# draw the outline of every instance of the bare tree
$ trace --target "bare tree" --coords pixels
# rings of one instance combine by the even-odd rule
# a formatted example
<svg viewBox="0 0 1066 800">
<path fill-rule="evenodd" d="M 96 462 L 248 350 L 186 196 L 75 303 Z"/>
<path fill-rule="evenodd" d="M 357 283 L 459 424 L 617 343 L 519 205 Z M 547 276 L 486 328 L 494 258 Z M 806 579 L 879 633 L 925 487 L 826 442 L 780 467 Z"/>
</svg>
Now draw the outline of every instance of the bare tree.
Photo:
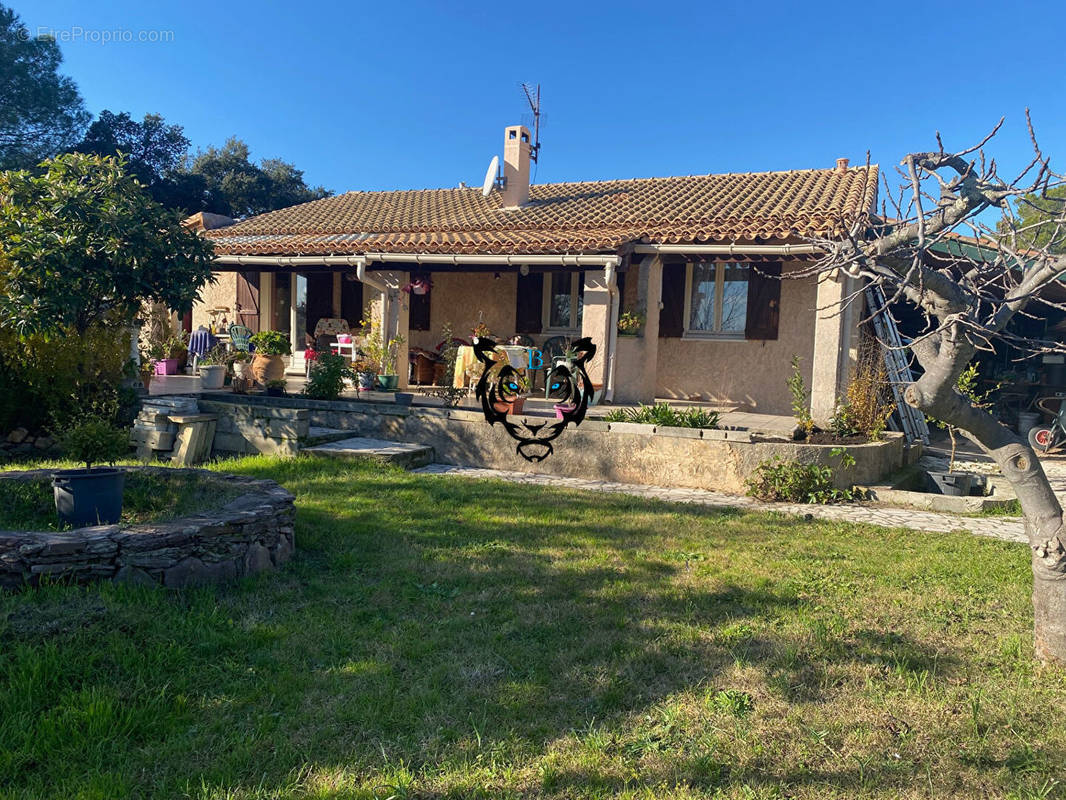
<svg viewBox="0 0 1066 800">
<path fill-rule="evenodd" d="M 946 152 L 938 132 L 938 150 L 908 154 L 899 167 L 900 189 L 893 195 L 885 181 L 888 200 L 880 217 L 857 222 L 843 241 L 821 241 L 827 255 L 807 273 L 840 271 L 882 286 L 888 299 L 912 304 L 924 314 L 928 325 L 922 335 L 906 345 L 922 374 L 903 392 L 907 402 L 931 416 L 959 428 L 991 456 L 1014 487 L 1023 510 L 1032 557 L 1036 655 L 1043 659 L 1066 663 L 1066 533 L 1062 509 L 1035 454 L 1026 441 L 983 408 L 978 408 L 955 389 L 957 379 L 980 350 L 989 350 L 998 340 L 1032 353 L 1066 350 L 1060 343 L 1019 338 L 1007 329 L 1017 314 L 1037 314 L 1055 303 L 1041 295 L 1066 269 L 1066 255 L 1053 255 L 1051 244 L 1034 251 L 1022 243 L 1035 241 L 1033 226 L 1046 226 L 1040 241 L 1061 243 L 1066 232 L 1066 212 L 1023 225 L 1014 207 L 1063 185 L 1063 176 L 1052 171 L 1028 123 L 1034 154 L 1025 169 L 1012 178 L 1001 178 L 995 161 L 985 157 L 984 149 L 1002 126 L 1003 119 L 980 144 L 959 152 Z M 965 257 L 944 260 L 943 245 L 959 233 L 978 237 L 983 246 L 968 249 Z M 843 301 L 854 302 L 861 296 L 861 289 Z"/>
</svg>

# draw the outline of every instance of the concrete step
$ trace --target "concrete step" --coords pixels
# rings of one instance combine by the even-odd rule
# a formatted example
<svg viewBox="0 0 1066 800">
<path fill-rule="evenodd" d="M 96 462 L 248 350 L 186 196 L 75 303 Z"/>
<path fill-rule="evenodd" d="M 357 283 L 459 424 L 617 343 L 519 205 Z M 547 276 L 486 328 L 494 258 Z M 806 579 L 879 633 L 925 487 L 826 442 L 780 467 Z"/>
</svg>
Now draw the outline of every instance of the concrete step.
<svg viewBox="0 0 1066 800">
<path fill-rule="evenodd" d="M 353 431 L 314 426 L 310 426 L 308 436 L 301 440 L 301 444 L 306 448 L 350 438 Z"/>
<path fill-rule="evenodd" d="M 432 447 L 411 443 L 401 443 L 361 437 L 354 437 L 326 443 L 305 449 L 300 452 L 317 456 L 334 458 L 375 460 L 384 463 L 395 464 L 408 470 L 428 465 L 434 460 L 434 452 Z"/>
</svg>

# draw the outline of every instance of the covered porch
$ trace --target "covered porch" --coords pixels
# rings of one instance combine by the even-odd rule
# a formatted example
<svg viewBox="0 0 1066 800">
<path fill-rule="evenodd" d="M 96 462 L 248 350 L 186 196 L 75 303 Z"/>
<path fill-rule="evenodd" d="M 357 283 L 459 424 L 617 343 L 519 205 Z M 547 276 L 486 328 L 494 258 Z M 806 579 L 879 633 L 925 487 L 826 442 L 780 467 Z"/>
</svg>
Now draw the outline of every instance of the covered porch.
<svg viewBox="0 0 1066 800">
<path fill-rule="evenodd" d="M 598 350 L 588 369 L 604 404 L 623 405 L 668 400 L 769 416 L 792 416 L 786 382 L 794 355 L 810 392 L 814 419 L 827 422 L 843 389 L 855 355 L 858 312 L 831 308 L 855 288 L 846 276 L 796 277 L 804 268 L 802 245 L 732 247 L 687 245 L 682 249 L 638 245 L 630 255 L 585 255 L 469 256 L 383 253 L 354 256 L 221 256 L 217 263 L 233 277 L 239 319 L 253 328 L 288 332 L 293 352 L 287 369 L 293 378 L 305 374 L 307 349 L 315 347 L 317 323 L 324 318 L 342 319 L 355 331 L 363 318 L 374 319 L 387 337 L 403 337 L 398 356 L 400 388 L 431 381 L 405 368 L 413 352 L 439 353 L 446 325 L 455 337 L 470 342 L 475 326 L 484 325 L 499 342 L 516 340 L 538 349 L 551 339 L 591 338 Z M 634 335 L 619 335 L 618 318 L 623 311 L 639 315 L 644 321 Z M 451 382 L 437 372 L 436 382 Z"/>
</svg>

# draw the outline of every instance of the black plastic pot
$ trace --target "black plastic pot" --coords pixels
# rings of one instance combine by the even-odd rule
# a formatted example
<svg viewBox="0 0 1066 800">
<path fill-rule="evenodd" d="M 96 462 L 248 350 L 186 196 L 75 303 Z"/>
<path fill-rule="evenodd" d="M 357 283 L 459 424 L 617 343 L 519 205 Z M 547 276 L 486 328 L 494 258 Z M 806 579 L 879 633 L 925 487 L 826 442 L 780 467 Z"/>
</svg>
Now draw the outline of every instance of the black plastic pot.
<svg viewBox="0 0 1066 800">
<path fill-rule="evenodd" d="M 394 393 L 394 400 L 397 405 L 406 406 L 411 405 L 414 397 L 414 393 L 399 392 Z"/>
<path fill-rule="evenodd" d="M 941 494 L 953 496 L 969 496 L 974 476 L 970 473 L 954 472 L 928 472 L 930 477 Z"/>
<path fill-rule="evenodd" d="M 61 522 L 76 527 L 104 524 L 114 524 L 119 521 L 122 509 L 125 471 L 114 468 L 94 468 L 90 470 L 62 470 L 54 473 L 52 482 L 56 507 Z"/>
</svg>

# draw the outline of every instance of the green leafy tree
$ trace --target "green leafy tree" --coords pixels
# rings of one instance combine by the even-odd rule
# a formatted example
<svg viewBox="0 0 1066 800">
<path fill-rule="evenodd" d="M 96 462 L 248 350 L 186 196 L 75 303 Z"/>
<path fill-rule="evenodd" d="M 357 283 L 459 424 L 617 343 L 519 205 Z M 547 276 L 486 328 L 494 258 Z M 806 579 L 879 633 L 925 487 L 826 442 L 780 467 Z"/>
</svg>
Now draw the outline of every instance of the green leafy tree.
<svg viewBox="0 0 1066 800">
<path fill-rule="evenodd" d="M 153 201 L 116 158 L 81 154 L 65 154 L 44 162 L 41 175 L 18 170 L 0 173 L 0 328 L 15 329 L 20 336 L 69 330 L 83 332 L 96 322 L 131 321 L 143 301 L 156 301 L 178 311 L 188 310 L 211 275 L 212 246 L 208 240 L 182 227 L 178 216 Z"/>
<path fill-rule="evenodd" d="M 69 147 L 79 139 L 90 119 L 76 86 L 71 79 L 57 73 L 63 57 L 54 38 L 33 36 L 12 9 L 0 5 L 0 169 L 26 168 Z"/>
<path fill-rule="evenodd" d="M 105 110 L 90 126 L 84 138 L 73 150 L 77 152 L 109 156 L 123 156 L 126 160 L 126 170 L 142 184 L 156 201 L 169 208 L 194 211 L 202 208 L 205 185 L 202 178 L 182 172 L 190 143 L 181 126 L 167 123 L 161 115 L 147 114 L 140 123 L 124 112 L 118 114 Z"/>
<path fill-rule="evenodd" d="M 1046 249 L 1051 253 L 1066 254 L 1066 187 L 1060 186 L 1049 190 L 1044 194 L 1032 193 L 1024 195 L 1015 202 L 1015 212 L 1018 220 L 1013 225 L 1007 220 L 1001 220 L 999 224 L 1000 233 L 1006 233 L 1012 229 L 1017 232 L 1018 245 L 1034 249 Z M 1056 225 L 1055 220 L 1062 220 L 1062 224 Z"/>
<path fill-rule="evenodd" d="M 188 167 L 188 173 L 204 180 L 205 197 L 203 210 L 241 218 L 325 197 L 331 194 L 322 187 L 311 188 L 306 185 L 302 172 L 289 163 L 278 159 L 266 159 L 258 165 L 251 161 L 248 145 L 237 138 L 230 138 L 222 148 L 211 147 L 197 154 Z"/>
</svg>

